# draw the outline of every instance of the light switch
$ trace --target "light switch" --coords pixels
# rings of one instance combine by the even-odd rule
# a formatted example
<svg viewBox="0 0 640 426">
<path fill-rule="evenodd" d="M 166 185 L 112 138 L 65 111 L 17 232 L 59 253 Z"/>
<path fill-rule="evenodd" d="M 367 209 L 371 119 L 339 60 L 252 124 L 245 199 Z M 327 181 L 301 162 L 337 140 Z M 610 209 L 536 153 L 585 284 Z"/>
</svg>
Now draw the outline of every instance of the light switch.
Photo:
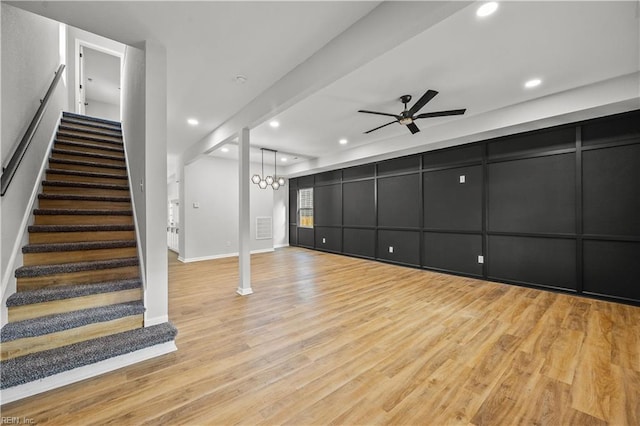
<svg viewBox="0 0 640 426">
<path fill-rule="evenodd" d="M 478 262 L 479 264 L 483 264 L 484 262 L 484 256 L 480 255 L 478 257 Z"/>
<path fill-rule="evenodd" d="M 393 246 L 389 246 L 389 253 L 394 253 L 394 248 Z"/>
<path fill-rule="evenodd" d="M 460 184 L 464 184 L 466 181 L 466 176 L 464 175 L 460 175 L 459 178 L 459 182 Z"/>
<path fill-rule="evenodd" d="M 198 202 L 194 202 L 193 204 L 193 208 L 198 208 L 200 207 Z"/>
</svg>

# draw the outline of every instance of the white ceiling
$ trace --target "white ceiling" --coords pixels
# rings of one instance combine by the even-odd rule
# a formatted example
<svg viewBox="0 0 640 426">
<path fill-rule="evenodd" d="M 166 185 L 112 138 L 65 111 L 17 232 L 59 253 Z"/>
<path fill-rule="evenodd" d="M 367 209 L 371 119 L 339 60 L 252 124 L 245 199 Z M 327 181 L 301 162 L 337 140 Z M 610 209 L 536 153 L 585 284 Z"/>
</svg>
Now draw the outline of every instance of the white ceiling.
<svg viewBox="0 0 640 426">
<path fill-rule="evenodd" d="M 84 46 L 83 52 L 84 62 L 84 80 L 83 84 L 86 89 L 86 98 L 87 102 L 96 101 L 114 105 L 119 105 L 120 101 L 120 58 Z"/>
<path fill-rule="evenodd" d="M 400 152 L 410 146 L 427 149 L 439 140 L 451 139 L 460 128 L 503 125 L 492 122 L 487 117 L 521 115 L 512 121 L 526 120 L 521 111 L 531 104 L 546 108 L 545 100 L 566 100 L 574 110 L 604 105 L 611 100 L 595 89 L 587 94 L 579 90 L 640 71 L 640 28 L 637 1 L 568 1 L 503 1 L 495 14 L 480 20 L 474 13 L 481 2 L 469 4 L 457 2 L 458 11 L 434 24 L 409 31 L 413 36 L 380 49 L 376 54 L 309 94 L 275 106 L 250 132 L 254 159 L 260 146 L 299 156 L 298 164 L 290 167 L 293 173 L 320 168 L 319 163 L 336 167 L 366 157 L 364 148 L 377 146 L 377 152 Z M 170 158 L 196 143 L 257 101 L 267 91 L 284 85 L 296 66 L 317 56 L 331 44 L 358 41 L 364 52 L 373 35 L 360 30 L 376 31 L 375 19 L 413 7 L 410 3 L 394 2 L 387 8 L 377 2 L 153 2 L 18 2 L 18 6 L 130 45 L 151 38 L 166 46 L 168 72 L 168 149 Z M 363 132 L 390 121 L 383 117 L 357 113 L 358 108 L 398 113 L 403 109 L 398 96 L 411 93 L 414 102 L 429 88 L 440 92 L 421 112 L 467 107 L 465 116 L 418 120 L 421 132 L 414 135 L 397 123 L 366 136 Z M 390 40 L 407 30 L 402 23 L 394 21 L 395 34 L 381 23 L 378 27 Z M 640 108 L 640 88 L 635 84 L 625 96 L 631 99 L 630 107 Z M 336 63 L 316 63 L 314 71 L 320 75 L 333 73 Z M 524 90 L 523 83 L 534 76 L 543 80 L 539 88 Z M 570 112 L 568 106 L 548 110 L 558 116 Z M 201 122 L 196 128 L 185 124 L 189 116 Z M 275 117 L 281 124 L 276 130 L 266 123 Z M 233 78 L 240 73 L 249 79 L 240 85 Z M 229 153 L 208 152 L 212 155 L 233 156 L 233 146 Z M 342 137 L 350 140 L 346 146 L 337 144 Z M 357 20 L 369 22 L 370 26 L 356 26 Z M 354 57 L 363 53 L 351 48 Z"/>
</svg>

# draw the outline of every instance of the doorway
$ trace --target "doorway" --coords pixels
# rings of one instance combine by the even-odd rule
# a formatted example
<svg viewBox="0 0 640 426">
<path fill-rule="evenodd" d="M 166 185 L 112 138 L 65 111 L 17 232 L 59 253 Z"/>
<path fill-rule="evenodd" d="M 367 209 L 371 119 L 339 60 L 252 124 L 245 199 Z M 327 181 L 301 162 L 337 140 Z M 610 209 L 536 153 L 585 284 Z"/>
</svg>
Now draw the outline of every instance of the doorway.
<svg viewBox="0 0 640 426">
<path fill-rule="evenodd" d="M 121 55 L 92 44 L 77 40 L 77 52 L 76 113 L 120 122 L 121 90 Z"/>
</svg>

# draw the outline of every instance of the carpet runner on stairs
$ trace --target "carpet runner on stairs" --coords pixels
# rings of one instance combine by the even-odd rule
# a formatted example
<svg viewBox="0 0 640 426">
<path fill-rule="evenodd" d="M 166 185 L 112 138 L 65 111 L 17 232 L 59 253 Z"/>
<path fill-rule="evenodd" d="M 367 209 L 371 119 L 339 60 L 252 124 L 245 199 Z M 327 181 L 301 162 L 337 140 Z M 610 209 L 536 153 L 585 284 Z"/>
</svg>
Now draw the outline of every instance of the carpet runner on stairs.
<svg viewBox="0 0 640 426">
<path fill-rule="evenodd" d="M 64 112 L 52 149 L 37 206 L 33 211 L 34 223 L 28 227 L 29 243 L 22 248 L 23 265 L 15 270 L 18 291 L 7 299 L 9 322 L 0 331 L 0 388 L 5 389 L 138 350 L 172 341 L 178 332 L 169 322 L 144 328 L 143 286 L 140 275 L 135 228 L 120 123 Z"/>
</svg>

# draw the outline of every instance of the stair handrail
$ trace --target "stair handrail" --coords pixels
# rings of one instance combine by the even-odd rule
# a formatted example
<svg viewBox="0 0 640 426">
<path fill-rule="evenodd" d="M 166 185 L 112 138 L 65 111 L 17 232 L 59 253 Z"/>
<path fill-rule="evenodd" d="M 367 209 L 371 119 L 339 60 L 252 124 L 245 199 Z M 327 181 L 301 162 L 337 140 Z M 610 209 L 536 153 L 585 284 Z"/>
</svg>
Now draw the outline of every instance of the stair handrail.
<svg viewBox="0 0 640 426">
<path fill-rule="evenodd" d="M 43 117 L 51 96 L 56 88 L 66 64 L 60 64 L 56 72 L 53 80 L 47 91 L 45 96 L 41 101 L 40 105 L 24 135 L 17 146 L 6 167 L 3 167 L 0 183 L 1 189 L 0 196 L 4 196 L 27 150 Z"/>
</svg>

